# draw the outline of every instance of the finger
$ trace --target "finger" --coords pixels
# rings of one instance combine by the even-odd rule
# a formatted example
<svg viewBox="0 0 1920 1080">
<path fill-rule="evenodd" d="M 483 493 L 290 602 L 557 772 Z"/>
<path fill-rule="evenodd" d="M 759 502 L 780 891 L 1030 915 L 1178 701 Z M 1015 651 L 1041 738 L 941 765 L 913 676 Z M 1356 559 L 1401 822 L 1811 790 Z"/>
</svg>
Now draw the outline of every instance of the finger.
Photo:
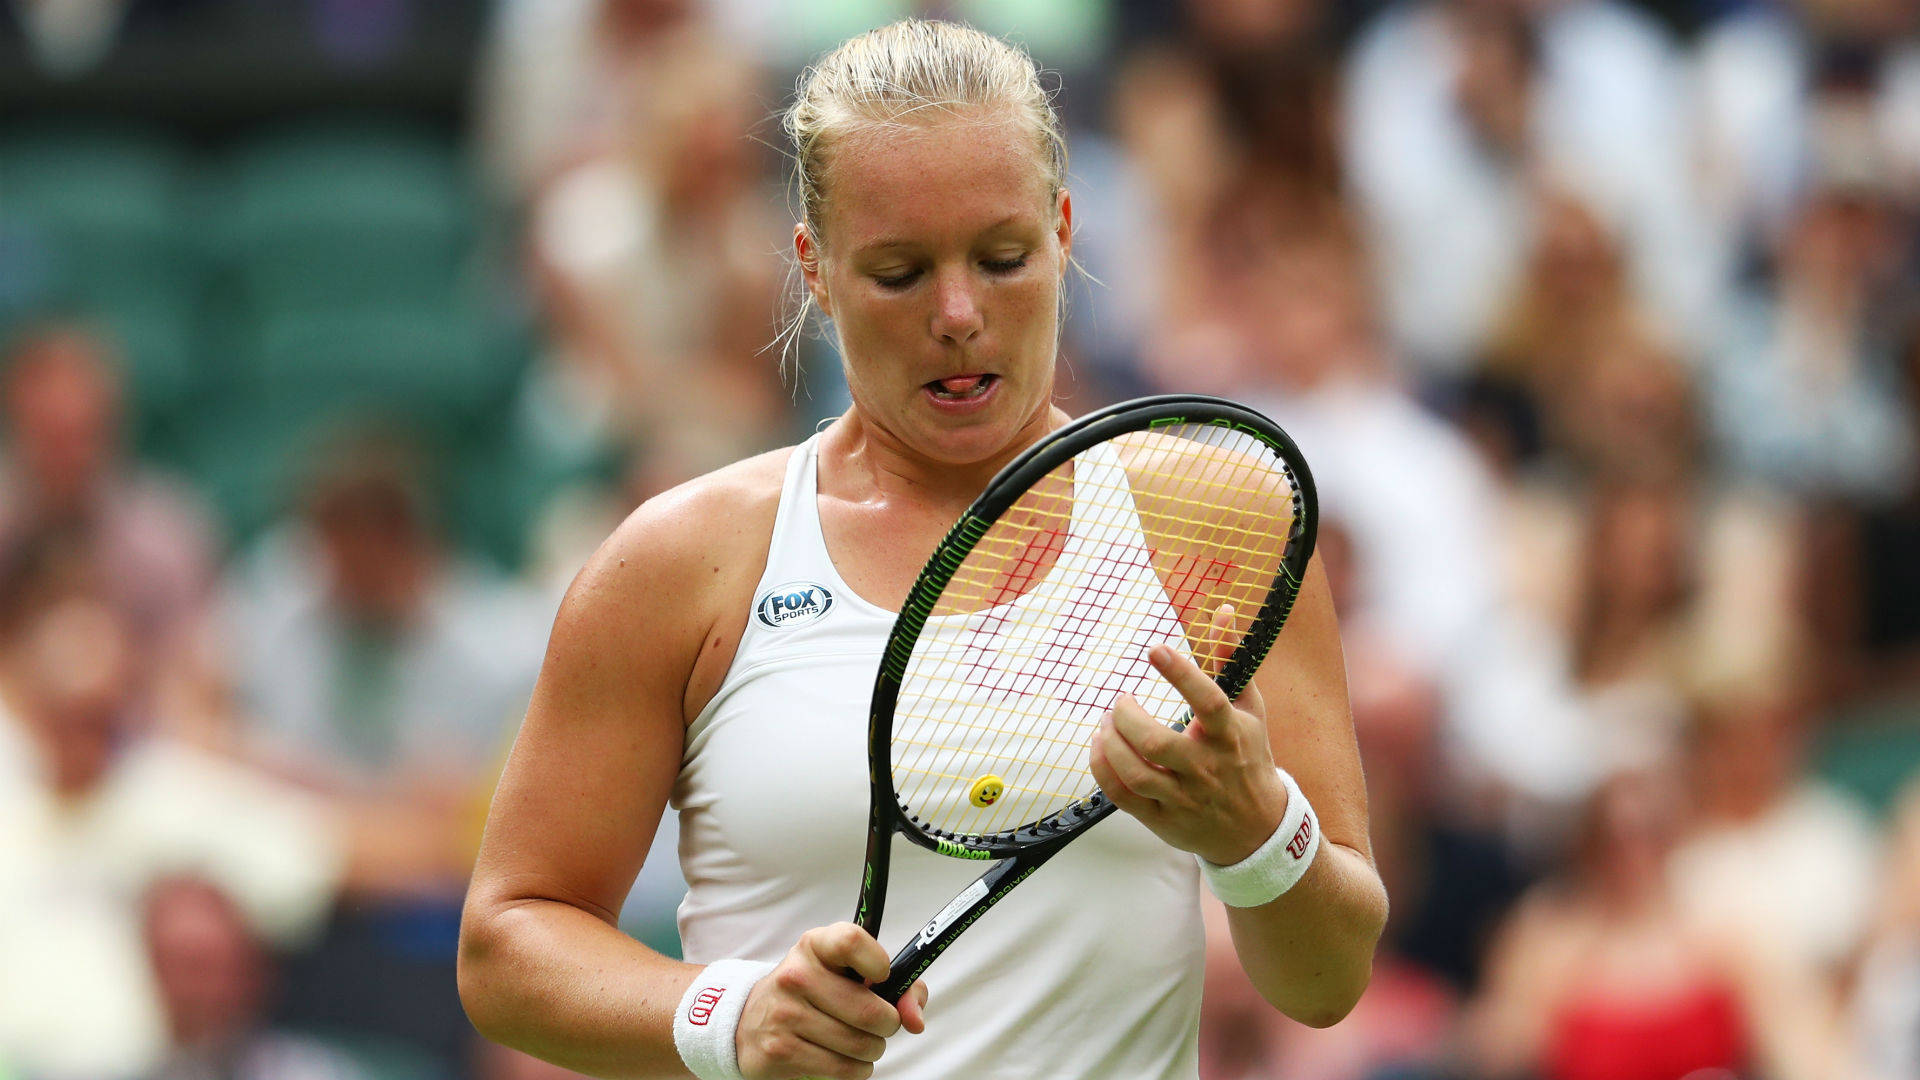
<svg viewBox="0 0 1920 1080">
<path fill-rule="evenodd" d="M 1170 773 L 1149 763 L 1115 730 L 1113 714 L 1107 714 L 1095 736 L 1109 769 L 1122 787 L 1137 799 L 1152 804 L 1149 809 L 1156 808 L 1160 798 L 1171 793 L 1177 782 Z"/>
<path fill-rule="evenodd" d="M 1264 721 L 1266 717 L 1263 697 L 1254 682 L 1250 680 L 1241 694 L 1234 702 L 1235 706 L 1251 715 Z"/>
<path fill-rule="evenodd" d="M 796 1019 L 791 1030 L 807 1042 L 836 1055 L 870 1063 L 878 1061 L 886 1047 L 885 1037 L 847 1023 L 824 1012 L 807 1010 Z M 888 1007 L 889 1027 L 897 1030 L 898 1019 L 893 1010 Z"/>
<path fill-rule="evenodd" d="M 1123 741 L 1110 731 L 1110 719 L 1104 719 L 1092 739 L 1089 756 L 1090 770 L 1101 790 L 1114 804 L 1132 813 L 1138 814 L 1152 812 L 1156 807 L 1154 801 L 1135 792 L 1112 766 L 1110 746 Z"/>
<path fill-rule="evenodd" d="M 1149 652 L 1149 660 L 1187 702 L 1196 717 L 1204 723 L 1209 720 L 1218 722 L 1232 710 L 1232 703 L 1223 690 L 1193 661 L 1167 645 L 1158 645 Z"/>
<path fill-rule="evenodd" d="M 848 1026 L 883 1039 L 891 1036 L 898 1030 L 900 1023 L 896 1009 L 870 988 L 834 973 L 826 978 L 810 978 L 797 986 L 799 996 L 820 1013 Z"/>
<path fill-rule="evenodd" d="M 1193 743 L 1149 714 L 1131 695 L 1123 694 L 1116 700 L 1112 714 L 1115 732 L 1149 764 L 1174 773 L 1191 772 Z"/>
<path fill-rule="evenodd" d="M 869 983 L 883 982 L 890 974 L 891 960 L 884 948 L 865 930 L 849 921 L 813 929 L 802 935 L 800 943 L 818 963 L 833 973 L 850 969 Z"/>
<path fill-rule="evenodd" d="M 1207 674 L 1216 675 L 1222 670 L 1234 651 L 1238 639 L 1235 606 L 1229 602 L 1223 602 L 1211 614 L 1207 625 L 1200 634 L 1200 644 L 1196 652 L 1196 660 Z"/>
<path fill-rule="evenodd" d="M 873 1074 L 872 1062 L 837 1053 L 810 1041 L 792 1030 L 770 1034 L 759 1039 L 752 1056 L 761 1060 L 750 1066 L 743 1051 L 741 1069 L 744 1074 L 750 1068 L 760 1074 L 786 1077 L 797 1076 L 838 1080 L 866 1080 Z"/>
<path fill-rule="evenodd" d="M 924 981 L 917 981 L 900 1000 L 897 1007 L 902 1027 L 912 1034 L 922 1034 L 925 1029 L 925 1007 L 928 996 L 928 990 Z"/>
</svg>

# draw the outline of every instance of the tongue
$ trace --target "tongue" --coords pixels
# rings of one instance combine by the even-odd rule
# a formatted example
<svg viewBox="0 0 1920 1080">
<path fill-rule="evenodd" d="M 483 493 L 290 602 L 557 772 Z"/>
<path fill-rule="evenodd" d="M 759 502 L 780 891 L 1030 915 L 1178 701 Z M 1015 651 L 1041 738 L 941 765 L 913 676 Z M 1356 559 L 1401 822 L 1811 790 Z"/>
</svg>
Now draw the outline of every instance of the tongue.
<svg viewBox="0 0 1920 1080">
<path fill-rule="evenodd" d="M 937 385 L 944 391 L 950 394 L 963 394 L 972 390 L 982 381 L 985 376 L 976 374 L 959 376 L 938 380 Z"/>
</svg>

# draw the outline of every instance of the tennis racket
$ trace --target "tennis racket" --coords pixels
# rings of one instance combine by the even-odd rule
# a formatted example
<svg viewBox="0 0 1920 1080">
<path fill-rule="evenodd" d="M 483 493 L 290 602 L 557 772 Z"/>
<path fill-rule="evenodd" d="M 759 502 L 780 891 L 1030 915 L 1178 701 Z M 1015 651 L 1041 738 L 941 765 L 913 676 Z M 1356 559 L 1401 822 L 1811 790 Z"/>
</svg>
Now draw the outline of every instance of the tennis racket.
<svg viewBox="0 0 1920 1080">
<path fill-rule="evenodd" d="M 877 676 L 870 712 L 871 813 L 866 860 L 855 921 L 877 937 L 882 919 L 894 833 L 945 856 L 998 861 L 929 921 L 893 959 L 890 977 L 874 991 L 893 1003 L 960 934 L 1068 843 L 1115 811 L 1088 769 L 1090 737 L 1119 694 L 1130 693 L 1153 715 L 1180 731 L 1192 720 L 1185 703 L 1148 662 L 1149 649 L 1165 642 L 1195 659 L 1230 697 L 1237 697 L 1257 670 L 1293 606 L 1313 547 L 1317 510 L 1310 472 L 1290 437 L 1262 414 L 1223 399 L 1173 394 L 1128 402 L 1088 415 L 1055 431 L 1005 466 L 943 539 L 921 572 L 894 624 Z"/>
</svg>

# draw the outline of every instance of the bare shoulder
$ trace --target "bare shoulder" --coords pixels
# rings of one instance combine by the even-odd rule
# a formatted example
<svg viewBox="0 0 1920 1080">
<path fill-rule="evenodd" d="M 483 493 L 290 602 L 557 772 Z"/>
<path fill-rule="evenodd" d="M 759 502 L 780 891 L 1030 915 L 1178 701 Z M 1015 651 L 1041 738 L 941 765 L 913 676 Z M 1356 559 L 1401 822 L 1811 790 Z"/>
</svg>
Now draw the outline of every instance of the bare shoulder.
<svg viewBox="0 0 1920 1080">
<path fill-rule="evenodd" d="M 1253 449 L 1212 444 L 1149 430 L 1129 433 L 1113 441 L 1136 494 L 1152 499 L 1192 499 L 1199 495 L 1224 504 L 1256 505 L 1272 499 L 1291 500 L 1292 488 L 1271 454 Z"/>
<path fill-rule="evenodd" d="M 597 649 L 614 640 L 645 649 L 656 662 L 664 660 L 682 686 L 705 650 L 713 628 L 753 585 L 763 569 L 791 447 L 740 461 L 670 489 L 636 508 L 590 558 L 571 584 L 553 633 L 556 648 L 571 640 Z"/>
<path fill-rule="evenodd" d="M 739 547 L 765 543 L 770 536 L 791 447 L 745 459 L 665 491 L 637 507 L 609 538 L 588 566 L 641 556 L 661 572 L 712 561 L 715 555 L 737 555 Z"/>
<path fill-rule="evenodd" d="M 1283 526 L 1301 511 L 1292 486 L 1271 455 L 1257 449 L 1206 444 L 1192 439 L 1144 430 L 1115 439 L 1115 447 L 1126 472 L 1141 525 L 1155 551 L 1172 560 L 1196 559 L 1214 566 L 1231 564 L 1246 575 L 1245 588 L 1261 591 L 1281 567 L 1291 530 Z M 1177 592 L 1182 588 L 1178 580 L 1193 568 L 1170 565 L 1161 568 Z"/>
</svg>

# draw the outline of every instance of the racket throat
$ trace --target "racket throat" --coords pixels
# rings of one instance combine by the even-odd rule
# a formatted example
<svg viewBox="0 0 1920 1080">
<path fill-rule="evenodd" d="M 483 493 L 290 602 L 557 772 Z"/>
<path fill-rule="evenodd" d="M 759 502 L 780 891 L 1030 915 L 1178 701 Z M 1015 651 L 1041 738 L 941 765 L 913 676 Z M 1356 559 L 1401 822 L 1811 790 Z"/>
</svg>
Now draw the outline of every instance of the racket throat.
<svg viewBox="0 0 1920 1080">
<path fill-rule="evenodd" d="M 890 822 L 882 816 L 881 808 L 876 807 L 870 824 L 867 849 L 855 918 L 856 923 L 877 939 L 882 923 L 889 876 L 892 843 L 895 831 Z"/>
<path fill-rule="evenodd" d="M 883 983 L 873 987 L 874 992 L 890 1003 L 896 1003 L 925 971 L 963 932 L 1049 859 L 1058 848 L 1046 848 L 999 862 L 958 895 L 917 933 L 892 957 L 890 977 Z"/>
</svg>

